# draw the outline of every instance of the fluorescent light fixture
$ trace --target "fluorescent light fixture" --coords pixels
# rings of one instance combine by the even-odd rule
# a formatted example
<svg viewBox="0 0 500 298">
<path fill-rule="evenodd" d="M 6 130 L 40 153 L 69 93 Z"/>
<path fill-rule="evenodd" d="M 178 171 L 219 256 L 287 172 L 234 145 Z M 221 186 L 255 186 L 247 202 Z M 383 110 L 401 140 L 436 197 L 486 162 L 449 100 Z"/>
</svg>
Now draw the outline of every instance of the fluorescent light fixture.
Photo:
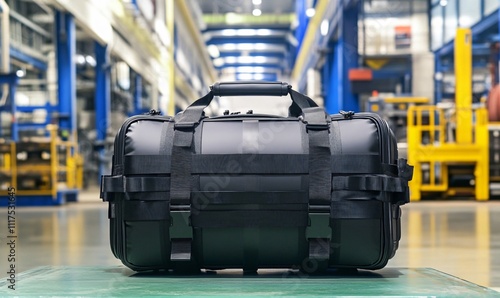
<svg viewBox="0 0 500 298">
<path fill-rule="evenodd" d="M 444 7 L 445 6 L 449 3 L 448 2 L 447 0 L 440 0 L 439 4 Z"/>
<path fill-rule="evenodd" d="M 217 45 L 220 52 L 237 51 L 256 51 L 277 52 L 283 53 L 287 51 L 286 50 L 285 46 L 280 44 L 255 43 L 226 43 Z"/>
<path fill-rule="evenodd" d="M 310 18 L 314 16 L 315 14 L 315 8 L 308 8 L 306 11 L 306 16 Z"/>
<path fill-rule="evenodd" d="M 85 55 L 85 60 L 90 66 L 95 67 L 96 65 L 96 61 L 92 56 L 88 55 L 86 57 Z"/>
<path fill-rule="evenodd" d="M 217 58 L 221 55 L 220 54 L 218 47 L 216 45 L 210 44 L 212 45 L 208 45 L 207 48 L 209 55 L 213 58 Z"/>
<path fill-rule="evenodd" d="M 220 67 L 224 65 L 225 63 L 224 58 L 215 58 L 217 59 L 213 59 L 213 63 L 215 67 Z"/>
<path fill-rule="evenodd" d="M 328 34 L 329 28 L 329 21 L 325 19 L 321 22 L 320 28 L 320 32 L 322 36 L 326 36 Z"/>
<path fill-rule="evenodd" d="M 262 0 L 252 0 L 253 5 L 260 5 L 262 2 Z"/>
<path fill-rule="evenodd" d="M 16 71 L 17 78 L 18 77 L 24 77 L 26 73 L 25 72 L 24 70 L 20 69 Z"/>
<path fill-rule="evenodd" d="M 274 57 L 258 56 L 229 56 L 225 57 L 220 57 L 212 60 L 215 67 L 221 67 L 227 64 L 282 64 L 282 59 Z"/>
<path fill-rule="evenodd" d="M 256 80 L 262 80 L 264 79 L 264 75 L 259 73 L 255 74 L 253 74 L 253 79 Z"/>
<path fill-rule="evenodd" d="M 79 65 L 81 65 L 85 64 L 85 57 L 82 55 L 77 55 L 76 58 L 76 63 Z"/>
<path fill-rule="evenodd" d="M 266 71 L 267 70 L 263 67 L 258 67 L 246 66 L 236 67 L 236 72 L 243 73 L 262 73 Z"/>
<path fill-rule="evenodd" d="M 236 76 L 238 80 L 257 80 L 261 81 L 264 80 L 265 77 L 264 74 L 256 73 L 258 74 L 246 73 L 237 73 Z"/>
<path fill-rule="evenodd" d="M 262 12 L 261 10 L 256 8 L 256 9 L 253 10 L 252 13 L 254 16 L 259 16 L 263 13 Z"/>
<path fill-rule="evenodd" d="M 251 80 L 253 79 L 253 75 L 248 73 L 241 73 L 243 74 L 238 74 L 237 76 L 239 80 Z"/>
<path fill-rule="evenodd" d="M 269 36 L 273 34 L 273 31 L 269 29 L 224 29 L 220 31 L 220 35 L 229 37 L 234 36 Z"/>
</svg>

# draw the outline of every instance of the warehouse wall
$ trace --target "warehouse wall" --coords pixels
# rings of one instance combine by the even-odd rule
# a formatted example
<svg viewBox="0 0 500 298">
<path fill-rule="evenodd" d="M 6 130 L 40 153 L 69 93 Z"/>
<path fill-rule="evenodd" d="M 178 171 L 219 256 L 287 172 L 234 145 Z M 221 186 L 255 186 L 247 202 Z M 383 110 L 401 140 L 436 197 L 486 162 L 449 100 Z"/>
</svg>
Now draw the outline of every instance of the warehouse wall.
<svg viewBox="0 0 500 298">
<path fill-rule="evenodd" d="M 426 97 L 432 99 L 434 96 L 434 54 L 429 49 L 429 28 L 428 23 L 429 21 L 427 13 L 416 13 L 411 16 L 412 38 L 412 44 L 411 48 L 412 58 L 412 95 Z"/>
</svg>

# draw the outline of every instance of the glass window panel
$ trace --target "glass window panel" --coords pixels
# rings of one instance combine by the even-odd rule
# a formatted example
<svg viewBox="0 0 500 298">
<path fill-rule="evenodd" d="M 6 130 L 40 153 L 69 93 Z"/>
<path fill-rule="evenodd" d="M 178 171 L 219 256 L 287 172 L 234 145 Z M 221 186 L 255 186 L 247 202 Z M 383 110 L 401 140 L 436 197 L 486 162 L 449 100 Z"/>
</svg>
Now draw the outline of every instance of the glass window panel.
<svg viewBox="0 0 500 298">
<path fill-rule="evenodd" d="M 457 2 L 455 1 L 448 1 L 447 5 L 444 7 L 445 11 L 445 16 L 444 25 L 445 29 L 444 40 L 445 43 L 451 40 L 455 37 L 458 20 L 457 11 Z"/>
<path fill-rule="evenodd" d="M 495 11 L 500 5 L 500 1 L 498 0 L 485 0 L 484 6 L 485 4 L 484 13 L 486 15 L 488 15 Z"/>
<path fill-rule="evenodd" d="M 443 45 L 443 22 L 442 13 L 443 7 L 441 6 L 437 6 L 432 9 L 431 14 L 431 47 L 434 51 Z"/>
<path fill-rule="evenodd" d="M 460 14 L 459 19 L 459 25 L 462 27 L 470 27 L 479 21 L 481 17 L 481 5 L 480 1 L 460 0 L 459 5 Z"/>
</svg>

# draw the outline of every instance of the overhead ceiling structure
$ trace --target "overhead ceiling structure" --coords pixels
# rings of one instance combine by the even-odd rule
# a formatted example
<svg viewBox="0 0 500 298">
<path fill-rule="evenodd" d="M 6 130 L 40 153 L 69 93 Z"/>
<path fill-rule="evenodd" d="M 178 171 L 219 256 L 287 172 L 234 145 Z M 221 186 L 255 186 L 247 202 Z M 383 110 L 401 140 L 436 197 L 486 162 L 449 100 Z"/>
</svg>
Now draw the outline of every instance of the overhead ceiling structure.
<svg viewBox="0 0 500 298">
<path fill-rule="evenodd" d="M 264 1 L 260 0 L 198 0 L 203 16 L 205 27 L 203 34 L 210 55 L 220 77 L 231 80 L 257 80 L 274 81 L 288 77 L 294 62 L 297 43 L 292 32 L 295 18 L 295 7 L 297 0 Z"/>
</svg>

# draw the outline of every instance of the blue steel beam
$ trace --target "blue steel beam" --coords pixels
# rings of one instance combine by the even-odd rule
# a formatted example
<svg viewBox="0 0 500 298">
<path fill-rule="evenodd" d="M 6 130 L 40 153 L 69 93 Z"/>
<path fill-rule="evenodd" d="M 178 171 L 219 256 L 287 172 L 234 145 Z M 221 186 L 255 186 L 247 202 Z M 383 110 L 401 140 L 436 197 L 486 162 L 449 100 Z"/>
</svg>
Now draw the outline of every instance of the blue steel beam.
<svg viewBox="0 0 500 298">
<path fill-rule="evenodd" d="M 142 78 L 139 74 L 135 74 L 135 89 L 133 94 L 134 106 L 134 114 L 136 114 L 136 115 L 141 113 L 143 108 L 142 105 Z"/>
<path fill-rule="evenodd" d="M 42 71 L 46 71 L 48 67 L 47 68 L 47 63 L 28 54 L 20 50 L 15 47 L 11 46 L 10 49 L 10 57 L 33 66 L 38 69 Z"/>
<path fill-rule="evenodd" d="M 324 85 L 326 90 L 325 101 L 325 107 L 328 113 L 336 113 L 340 110 L 359 111 L 359 106 L 357 94 L 352 93 L 349 79 L 348 78 L 349 69 L 358 67 L 358 26 L 357 28 L 358 16 L 361 0 L 355 5 L 345 5 L 338 24 L 338 39 L 333 43 L 334 51 L 328 55 L 327 63 L 323 75 Z"/>
<path fill-rule="evenodd" d="M 97 42 L 95 42 L 95 54 L 96 58 L 95 77 L 95 114 L 97 138 L 96 137 L 97 145 L 97 149 L 99 153 L 99 174 L 102 175 L 107 174 L 108 170 L 105 163 L 105 157 L 106 149 L 104 146 L 107 136 L 108 127 L 109 127 L 111 99 L 110 98 L 110 86 L 109 63 L 109 54 L 106 44 L 105 46 L 101 45 Z"/>
<path fill-rule="evenodd" d="M 497 61 L 495 78 L 495 82 L 497 85 L 500 81 L 500 52 L 497 52 Z M 497 17 L 498 23 L 497 21 L 498 29 L 497 37 L 498 36 L 500 35 L 500 9 L 498 9 L 497 12 Z"/>
<path fill-rule="evenodd" d="M 281 52 L 250 52 L 246 54 L 253 57 L 256 56 L 273 57 L 285 59 L 285 53 Z M 219 57 L 241 56 L 245 51 L 241 51 L 237 52 L 220 52 L 220 56 Z"/>
<path fill-rule="evenodd" d="M 296 0 L 296 12 L 298 24 L 297 28 L 295 30 L 295 39 L 297 40 L 298 44 L 298 45 L 295 52 L 293 56 L 295 57 L 297 56 L 301 46 L 309 23 L 309 19 L 306 14 L 306 10 L 307 8 L 306 1 L 308 0 Z"/>
<path fill-rule="evenodd" d="M 239 43 L 250 43 L 255 44 L 264 43 L 269 44 L 288 45 L 289 43 L 288 39 L 285 37 L 280 38 L 260 36 L 261 37 L 236 37 L 233 36 L 229 37 L 218 37 L 210 39 L 207 43 L 208 45 L 214 44 L 215 45 Z"/>
<path fill-rule="evenodd" d="M 73 60 L 75 56 L 76 41 L 75 34 L 75 24 L 73 16 L 68 13 L 57 11 L 55 15 L 56 35 L 57 68 L 58 74 L 58 91 L 59 125 L 60 129 L 72 133 L 76 128 L 76 66 Z"/>
<path fill-rule="evenodd" d="M 489 15 L 484 17 L 477 23 L 471 27 L 471 30 L 473 38 L 493 27 L 498 26 L 500 14 L 500 9 Z M 454 39 L 453 39 L 447 43 L 440 48 L 438 50 L 434 51 L 435 55 L 444 56 L 453 54 L 454 46 Z"/>
<path fill-rule="evenodd" d="M 0 106 L 0 112 L 4 111 L 12 115 L 14 121 L 11 122 L 11 139 L 14 141 L 18 141 L 19 137 L 18 133 L 19 131 L 18 123 L 15 118 L 16 110 L 15 97 L 16 89 L 18 84 L 19 78 L 15 73 L 11 73 L 7 74 L 0 74 L 0 84 L 8 84 L 9 88 L 9 92 L 6 104 L 4 106 Z M 0 136 L 4 136 L 2 131 L 0 128 Z M 1 117 L 0 118 L 0 124 L 1 122 Z M 0 115 L 1 116 L 1 112 Z"/>
</svg>

